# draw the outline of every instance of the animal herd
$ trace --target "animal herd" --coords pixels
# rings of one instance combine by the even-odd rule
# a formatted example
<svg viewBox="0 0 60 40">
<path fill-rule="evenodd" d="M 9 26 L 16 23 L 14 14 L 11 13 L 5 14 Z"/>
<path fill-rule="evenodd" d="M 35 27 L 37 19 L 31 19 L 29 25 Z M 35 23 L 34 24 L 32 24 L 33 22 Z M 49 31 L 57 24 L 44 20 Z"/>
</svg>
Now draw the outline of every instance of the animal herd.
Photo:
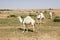
<svg viewBox="0 0 60 40">
<path fill-rule="evenodd" d="M 26 16 L 23 20 L 21 16 L 16 17 L 19 19 L 20 23 L 22 23 L 24 27 L 24 31 L 22 32 L 24 32 L 28 24 L 31 24 L 33 28 L 33 31 L 35 31 L 35 25 L 36 21 L 30 16 Z M 38 21 L 38 24 L 43 23 L 44 23 L 45 15 L 44 16 L 43 12 L 40 12 L 36 17 Z M 50 19 L 52 19 L 52 12 L 49 12 Z M 28 27 L 27 30 L 28 32 Z"/>
</svg>

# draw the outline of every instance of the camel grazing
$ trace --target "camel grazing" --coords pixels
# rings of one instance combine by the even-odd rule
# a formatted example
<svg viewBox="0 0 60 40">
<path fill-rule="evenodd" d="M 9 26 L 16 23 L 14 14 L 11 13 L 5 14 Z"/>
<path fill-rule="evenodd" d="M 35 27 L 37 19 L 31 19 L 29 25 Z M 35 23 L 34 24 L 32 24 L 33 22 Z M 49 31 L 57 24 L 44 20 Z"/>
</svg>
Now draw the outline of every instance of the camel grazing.
<svg viewBox="0 0 60 40">
<path fill-rule="evenodd" d="M 33 27 L 33 32 L 35 30 L 34 26 L 35 24 L 35 20 L 33 19 L 29 16 L 25 17 L 24 20 L 21 18 L 21 16 L 16 17 L 18 18 L 21 23 L 22 23 L 24 27 L 24 31 L 23 32 L 25 31 L 26 27 L 26 25 L 31 24 Z M 28 32 L 28 29 L 27 30 Z"/>
</svg>

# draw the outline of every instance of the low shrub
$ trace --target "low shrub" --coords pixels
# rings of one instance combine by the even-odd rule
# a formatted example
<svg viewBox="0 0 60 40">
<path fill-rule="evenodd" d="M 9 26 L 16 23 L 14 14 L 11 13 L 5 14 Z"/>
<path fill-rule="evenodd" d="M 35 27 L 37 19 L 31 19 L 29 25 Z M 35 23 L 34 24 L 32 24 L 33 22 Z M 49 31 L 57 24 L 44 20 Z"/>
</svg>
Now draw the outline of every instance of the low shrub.
<svg viewBox="0 0 60 40">
<path fill-rule="evenodd" d="M 6 16 L 9 17 L 18 17 L 15 15 L 8 15 L 10 16 Z"/>
<path fill-rule="evenodd" d="M 56 16 L 53 21 L 56 22 L 60 22 L 60 17 L 58 16 Z"/>
<path fill-rule="evenodd" d="M 36 17 L 37 15 L 33 13 L 32 15 L 30 12 L 29 16 L 31 16 L 32 18 L 32 16 Z"/>
<path fill-rule="evenodd" d="M 27 16 L 25 15 L 20 16 L 23 18 L 24 18 Z"/>
</svg>

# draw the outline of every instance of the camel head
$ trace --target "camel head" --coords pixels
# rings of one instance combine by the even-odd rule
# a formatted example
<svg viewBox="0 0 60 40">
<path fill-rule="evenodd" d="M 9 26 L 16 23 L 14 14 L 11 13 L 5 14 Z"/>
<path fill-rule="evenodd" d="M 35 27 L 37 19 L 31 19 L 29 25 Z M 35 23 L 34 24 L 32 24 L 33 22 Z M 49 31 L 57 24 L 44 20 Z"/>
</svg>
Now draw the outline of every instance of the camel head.
<svg viewBox="0 0 60 40">
<path fill-rule="evenodd" d="M 17 16 L 17 17 L 19 20 L 21 24 L 23 22 L 23 18 L 22 20 L 21 16 Z"/>
</svg>

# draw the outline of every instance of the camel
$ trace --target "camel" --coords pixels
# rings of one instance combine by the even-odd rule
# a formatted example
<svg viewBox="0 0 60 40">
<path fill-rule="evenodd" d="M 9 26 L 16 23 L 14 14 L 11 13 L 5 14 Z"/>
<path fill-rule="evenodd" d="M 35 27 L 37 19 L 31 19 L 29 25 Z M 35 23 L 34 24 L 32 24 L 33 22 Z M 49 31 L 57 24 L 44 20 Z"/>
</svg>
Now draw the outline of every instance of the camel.
<svg viewBox="0 0 60 40">
<path fill-rule="evenodd" d="M 23 32 L 25 31 L 26 27 L 26 25 L 31 24 L 33 27 L 33 32 L 35 30 L 34 26 L 35 24 L 35 20 L 30 17 L 31 16 L 26 16 L 23 21 L 22 17 L 21 19 L 21 16 L 16 17 L 18 18 L 21 23 L 22 23 L 24 27 L 24 31 Z M 27 30 L 28 32 L 28 29 Z"/>
<path fill-rule="evenodd" d="M 43 22 L 45 18 L 45 17 L 43 13 L 41 12 L 38 16 L 37 14 L 38 24 L 41 23 L 45 23 Z"/>
<path fill-rule="evenodd" d="M 51 13 L 53 12 L 49 12 L 50 19 L 52 19 L 53 14 Z"/>
</svg>

